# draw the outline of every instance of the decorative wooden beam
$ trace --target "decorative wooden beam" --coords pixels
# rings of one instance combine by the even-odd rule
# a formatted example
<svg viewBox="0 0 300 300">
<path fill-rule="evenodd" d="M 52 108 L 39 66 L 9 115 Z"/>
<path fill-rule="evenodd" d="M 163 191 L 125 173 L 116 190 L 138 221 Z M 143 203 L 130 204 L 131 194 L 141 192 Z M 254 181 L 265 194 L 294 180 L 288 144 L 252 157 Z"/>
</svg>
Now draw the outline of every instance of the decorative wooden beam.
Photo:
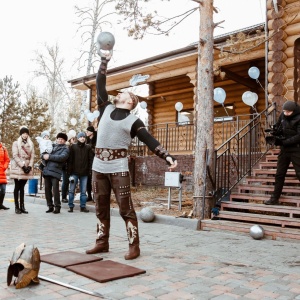
<svg viewBox="0 0 300 300">
<path fill-rule="evenodd" d="M 252 80 L 254 79 L 248 79 L 238 75 L 235 73 L 226 68 L 222 67 L 221 66 L 221 70 L 226 73 L 226 77 L 232 80 L 249 88 L 255 90 L 259 89 L 258 88 L 257 84 Z"/>
</svg>

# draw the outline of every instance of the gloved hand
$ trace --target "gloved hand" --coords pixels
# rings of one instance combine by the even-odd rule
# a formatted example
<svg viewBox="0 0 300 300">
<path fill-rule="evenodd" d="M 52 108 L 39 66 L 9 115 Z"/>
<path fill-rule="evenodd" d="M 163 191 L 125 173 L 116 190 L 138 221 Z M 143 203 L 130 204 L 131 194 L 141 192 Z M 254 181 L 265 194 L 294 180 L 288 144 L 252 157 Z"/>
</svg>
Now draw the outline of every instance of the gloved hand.
<svg viewBox="0 0 300 300">
<path fill-rule="evenodd" d="M 26 175 L 27 173 L 27 167 L 25 166 L 23 166 L 22 169 L 23 170 Z"/>
<path fill-rule="evenodd" d="M 33 169 L 31 168 L 33 167 L 29 166 L 27 168 L 28 173 Z"/>
<path fill-rule="evenodd" d="M 275 140 L 275 145 L 278 146 L 282 146 L 283 145 L 283 141 L 281 139 L 277 138 Z"/>
</svg>

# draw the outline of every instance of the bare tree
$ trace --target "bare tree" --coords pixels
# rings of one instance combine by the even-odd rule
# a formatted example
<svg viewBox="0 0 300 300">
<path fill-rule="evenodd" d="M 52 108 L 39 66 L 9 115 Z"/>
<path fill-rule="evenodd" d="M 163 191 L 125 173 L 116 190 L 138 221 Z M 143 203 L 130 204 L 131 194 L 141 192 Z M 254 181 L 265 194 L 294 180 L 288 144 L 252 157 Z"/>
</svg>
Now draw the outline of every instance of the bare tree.
<svg viewBox="0 0 300 300">
<path fill-rule="evenodd" d="M 60 57 L 60 51 L 58 45 L 50 46 L 45 43 L 45 54 L 41 52 L 36 51 L 36 61 L 39 69 L 35 71 L 35 75 L 45 80 L 45 89 L 43 92 L 43 98 L 46 102 L 48 106 L 49 110 L 49 114 L 52 122 L 51 126 L 58 130 L 63 122 L 64 113 L 68 104 L 71 100 L 70 91 L 66 88 L 65 83 L 66 81 L 64 77 L 64 59 Z"/>
<path fill-rule="evenodd" d="M 109 25 L 110 23 L 107 19 L 108 16 L 114 14 L 115 12 L 108 13 L 104 13 L 104 9 L 109 5 L 107 4 L 114 2 L 114 0 L 106 0 L 102 1 L 98 0 L 93 0 L 92 7 L 84 7 L 80 8 L 77 6 L 75 6 L 75 13 L 80 20 L 78 24 L 79 26 L 77 32 L 81 32 L 81 37 L 83 48 L 79 57 L 74 63 L 78 63 L 78 70 L 86 66 L 86 71 L 85 75 L 89 75 L 94 69 L 95 62 L 97 62 L 100 60 L 96 54 L 96 34 L 102 32 L 102 25 Z M 83 92 L 82 96 L 80 114 L 80 120 L 82 120 L 84 116 L 84 111 L 86 106 L 87 100 L 87 92 Z"/>
</svg>

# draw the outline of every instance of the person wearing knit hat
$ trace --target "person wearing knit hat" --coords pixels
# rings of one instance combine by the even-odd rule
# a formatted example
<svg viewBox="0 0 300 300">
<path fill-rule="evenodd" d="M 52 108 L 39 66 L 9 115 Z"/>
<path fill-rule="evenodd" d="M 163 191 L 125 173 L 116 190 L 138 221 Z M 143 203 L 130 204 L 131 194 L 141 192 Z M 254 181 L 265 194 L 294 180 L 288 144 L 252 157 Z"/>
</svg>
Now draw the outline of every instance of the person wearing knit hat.
<svg viewBox="0 0 300 300">
<path fill-rule="evenodd" d="M 42 132 L 41 135 L 41 137 L 44 139 L 47 135 L 50 140 L 50 132 L 47 130 L 46 130 Z"/>
<path fill-rule="evenodd" d="M 92 126 L 88 126 L 86 130 L 92 133 L 94 133 L 95 132 L 95 128 Z"/>
<path fill-rule="evenodd" d="M 77 134 L 77 143 L 72 145 L 70 148 L 70 153 L 69 158 L 67 164 L 68 171 L 70 184 L 68 202 L 69 208 L 68 212 L 73 213 L 74 205 L 74 200 L 75 192 L 78 181 L 80 182 L 80 212 L 90 212 L 86 207 L 87 198 L 86 191 L 88 176 L 91 171 L 94 156 L 91 147 L 85 143 L 86 139 L 86 135 L 83 131 Z"/>
<path fill-rule="evenodd" d="M 97 132 L 93 126 L 88 126 L 86 130 L 86 134 L 87 138 L 86 139 L 86 144 L 91 146 L 93 153 L 94 156 L 95 154 L 95 150 L 97 138 Z M 92 193 L 92 172 L 90 172 L 88 177 L 87 186 L 87 192 L 88 196 L 87 201 L 94 201 Z"/>
<path fill-rule="evenodd" d="M 20 137 L 23 133 L 27 133 L 29 136 L 29 129 L 26 127 L 21 127 L 20 130 L 19 135 L 20 133 Z"/>
<path fill-rule="evenodd" d="M 79 132 L 77 135 L 77 139 L 78 139 L 82 137 L 86 138 L 86 134 L 83 132 Z"/>
<path fill-rule="evenodd" d="M 40 157 L 42 158 L 44 153 L 45 154 L 48 153 L 48 154 L 52 152 L 53 146 L 52 142 L 50 139 L 50 132 L 46 130 L 41 133 L 41 137 L 37 137 L 36 139 L 39 144 L 40 152 Z M 43 158 L 40 163 L 39 168 L 42 172 L 44 167 L 46 164 L 46 162 Z"/>
<path fill-rule="evenodd" d="M 42 173 L 44 178 L 45 188 L 45 195 L 47 203 L 48 209 L 45 213 L 52 213 L 56 214 L 60 213 L 61 207 L 59 187 L 59 182 L 62 176 L 63 172 L 63 167 L 69 156 L 69 148 L 66 144 L 68 138 L 65 133 L 59 132 L 56 137 L 56 144 L 53 145 L 52 153 L 46 153 L 42 155 L 42 159 L 46 160 L 46 164 L 44 168 Z"/>
<path fill-rule="evenodd" d="M 95 152 L 92 169 L 92 180 L 96 213 L 98 219 L 96 243 L 93 248 L 86 251 L 87 254 L 94 254 L 109 251 L 110 209 L 110 201 L 111 191 L 113 191 L 120 209 L 120 214 L 125 223 L 129 245 L 129 250 L 124 256 L 126 260 L 136 259 L 140 254 L 139 239 L 138 222 L 135 210 L 132 203 L 130 188 L 130 178 L 127 152 L 133 138 L 137 137 L 141 141 L 153 152 L 167 163 L 170 171 L 174 170 L 177 166 L 177 160 L 147 131 L 144 122 L 131 112 L 137 105 L 139 101 L 138 96 L 131 92 L 127 91 L 122 92 L 117 95 L 114 100 L 114 105 L 109 101 L 106 86 L 106 82 L 107 64 L 112 54 L 103 54 L 96 79 L 97 97 L 97 103 L 101 118 L 98 124 L 97 138 Z"/>
<path fill-rule="evenodd" d="M 284 110 L 282 111 L 294 111 L 296 109 L 297 105 L 294 101 L 291 101 L 290 100 L 286 101 L 283 105 L 282 109 Z"/>
<path fill-rule="evenodd" d="M 29 136 L 29 131 L 27 127 L 23 126 L 20 129 L 20 135 L 17 140 L 13 142 L 12 149 L 12 155 L 13 159 L 11 162 L 10 175 L 10 179 L 14 179 L 14 192 L 15 214 L 26 214 L 29 212 L 25 210 L 24 196 L 25 192 L 24 189 L 26 184 L 28 180 L 33 178 L 33 168 L 34 160 L 35 156 L 34 145 L 32 141 Z"/>
<path fill-rule="evenodd" d="M 274 131 L 273 135 L 275 139 L 275 146 L 280 146 L 280 152 L 278 156 L 277 167 L 276 171 L 274 189 L 270 199 L 264 201 L 264 204 L 269 205 L 274 205 L 279 204 L 279 200 L 282 193 L 283 188 L 287 171 L 291 162 L 293 164 L 298 180 L 300 180 L 300 108 L 298 104 L 294 101 L 288 100 L 283 104 L 282 111 L 277 122 L 273 127 Z"/>
</svg>

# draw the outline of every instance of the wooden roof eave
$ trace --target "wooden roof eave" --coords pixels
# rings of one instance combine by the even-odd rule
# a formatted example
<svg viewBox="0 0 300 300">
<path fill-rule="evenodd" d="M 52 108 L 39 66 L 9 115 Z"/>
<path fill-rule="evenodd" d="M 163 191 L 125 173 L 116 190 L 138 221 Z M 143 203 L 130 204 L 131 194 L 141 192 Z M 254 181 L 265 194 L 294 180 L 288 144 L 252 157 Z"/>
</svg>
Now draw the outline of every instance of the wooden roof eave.
<svg viewBox="0 0 300 300">
<path fill-rule="evenodd" d="M 195 65 L 197 61 L 198 55 L 197 42 L 189 46 L 139 61 L 125 65 L 109 69 L 107 73 L 107 90 L 113 92 L 120 89 L 130 87 L 129 80 L 134 74 L 150 75 L 150 78 L 146 81 L 147 83 L 163 79 L 187 74 L 195 71 Z M 261 48 L 250 52 L 238 55 L 228 60 L 219 58 L 219 51 L 215 49 L 214 59 L 214 63 L 216 63 L 220 66 L 225 66 L 236 62 L 249 60 L 263 57 L 265 53 L 261 46 Z M 68 81 L 74 89 L 86 90 L 91 86 L 95 85 L 96 81 L 96 74 L 93 74 Z M 223 44 L 231 33 L 215 39 L 215 40 L 219 45 Z M 262 25 L 260 23 L 259 25 L 245 29 L 248 30 L 252 30 Z M 179 67 L 179 65 L 183 65 L 183 67 Z"/>
</svg>

